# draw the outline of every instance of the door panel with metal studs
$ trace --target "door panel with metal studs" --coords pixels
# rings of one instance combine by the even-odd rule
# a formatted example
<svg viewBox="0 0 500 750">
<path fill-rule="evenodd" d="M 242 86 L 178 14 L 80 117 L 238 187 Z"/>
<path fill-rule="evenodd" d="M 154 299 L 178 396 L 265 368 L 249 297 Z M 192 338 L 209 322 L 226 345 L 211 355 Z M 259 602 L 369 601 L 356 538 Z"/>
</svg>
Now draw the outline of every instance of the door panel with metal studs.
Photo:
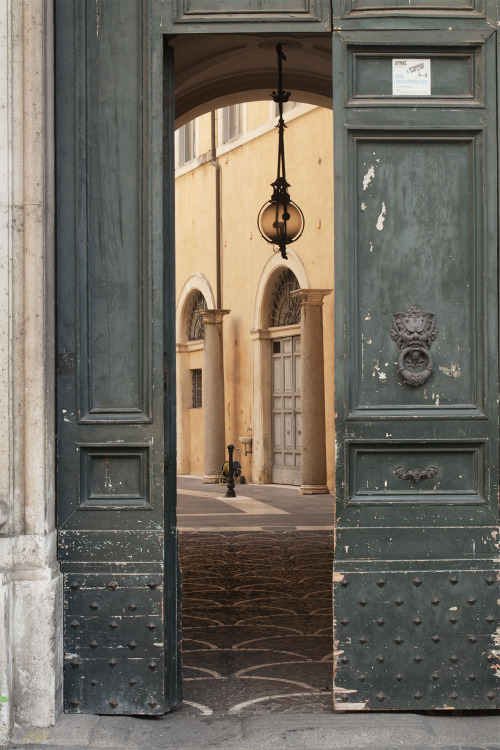
<svg viewBox="0 0 500 750">
<path fill-rule="evenodd" d="M 178 564 L 175 524 L 175 391 L 173 233 L 168 229 L 162 238 L 163 209 L 173 215 L 173 110 L 166 107 L 162 117 L 162 100 L 173 96 L 173 61 L 168 47 L 154 46 L 149 36 L 148 4 L 138 1 L 55 2 L 56 48 L 58 350 L 58 506 L 59 558 L 64 576 L 64 707 L 67 712 L 110 714 L 161 714 L 180 701 Z M 149 85 L 157 92 L 154 118 Z M 161 156 L 149 163 L 150 151 Z"/>
<path fill-rule="evenodd" d="M 498 635 L 498 553 L 497 272 L 497 165 L 495 55 L 496 35 L 486 17 L 494 18 L 495 4 L 485 3 L 485 16 L 474 25 L 449 10 L 430 20 L 433 10 L 395 7 L 388 18 L 377 5 L 338 2 L 333 44 L 335 154 L 336 362 L 335 380 L 337 421 L 336 530 L 334 585 L 335 659 L 334 702 L 338 710 L 487 709 L 500 707 Z"/>
</svg>

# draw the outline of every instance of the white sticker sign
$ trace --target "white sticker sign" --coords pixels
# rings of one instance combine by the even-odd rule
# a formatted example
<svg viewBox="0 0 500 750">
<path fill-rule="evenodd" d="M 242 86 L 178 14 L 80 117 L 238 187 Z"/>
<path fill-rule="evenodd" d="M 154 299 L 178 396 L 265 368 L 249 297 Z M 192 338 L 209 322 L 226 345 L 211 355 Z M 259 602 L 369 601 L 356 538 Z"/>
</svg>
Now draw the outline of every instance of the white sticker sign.
<svg viewBox="0 0 500 750">
<path fill-rule="evenodd" d="M 393 91 L 393 96 L 429 96 L 431 93 L 431 68 L 430 59 L 392 59 Z"/>
</svg>

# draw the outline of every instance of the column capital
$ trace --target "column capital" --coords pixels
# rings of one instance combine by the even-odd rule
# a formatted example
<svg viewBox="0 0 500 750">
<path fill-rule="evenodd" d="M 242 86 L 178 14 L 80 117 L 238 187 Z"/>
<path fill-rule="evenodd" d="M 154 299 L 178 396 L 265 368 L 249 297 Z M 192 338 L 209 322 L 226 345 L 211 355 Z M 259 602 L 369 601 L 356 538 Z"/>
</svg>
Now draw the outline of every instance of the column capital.
<svg viewBox="0 0 500 750">
<path fill-rule="evenodd" d="M 291 296 L 299 297 L 302 305 L 321 306 L 323 302 L 324 297 L 329 295 L 333 291 L 330 289 L 298 289 L 291 292 Z"/>
<path fill-rule="evenodd" d="M 230 310 L 220 309 L 205 309 L 198 312 L 203 321 L 204 325 L 211 324 L 217 324 L 222 323 L 223 317 L 224 315 L 229 314 Z"/>
</svg>

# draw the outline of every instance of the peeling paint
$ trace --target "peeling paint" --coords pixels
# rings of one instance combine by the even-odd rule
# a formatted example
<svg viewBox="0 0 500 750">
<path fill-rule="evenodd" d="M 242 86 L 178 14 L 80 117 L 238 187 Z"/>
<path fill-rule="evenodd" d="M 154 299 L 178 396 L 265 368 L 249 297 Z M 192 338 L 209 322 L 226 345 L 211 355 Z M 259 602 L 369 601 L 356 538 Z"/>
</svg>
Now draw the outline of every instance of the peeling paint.
<svg viewBox="0 0 500 750">
<path fill-rule="evenodd" d="M 375 175 L 374 165 L 371 165 L 368 170 L 363 179 L 363 188 L 364 192 L 366 190 L 373 179 Z"/>
<path fill-rule="evenodd" d="M 382 231 L 384 225 L 386 213 L 386 209 L 385 202 L 383 202 L 382 205 L 381 212 L 379 216 L 377 221 L 376 228 L 378 231 Z"/>
<path fill-rule="evenodd" d="M 460 378 L 461 374 L 460 365 L 453 363 L 449 368 L 440 365 L 439 370 L 449 377 Z"/>
<path fill-rule="evenodd" d="M 369 248 L 369 252 L 373 252 L 374 247 L 372 242 L 370 242 Z"/>
<path fill-rule="evenodd" d="M 367 207 L 365 203 L 363 201 L 361 204 L 361 211 L 365 211 Z"/>
<path fill-rule="evenodd" d="M 362 703 L 346 703 L 336 707 L 339 711 L 361 711 L 366 709 L 366 702 Z"/>
</svg>

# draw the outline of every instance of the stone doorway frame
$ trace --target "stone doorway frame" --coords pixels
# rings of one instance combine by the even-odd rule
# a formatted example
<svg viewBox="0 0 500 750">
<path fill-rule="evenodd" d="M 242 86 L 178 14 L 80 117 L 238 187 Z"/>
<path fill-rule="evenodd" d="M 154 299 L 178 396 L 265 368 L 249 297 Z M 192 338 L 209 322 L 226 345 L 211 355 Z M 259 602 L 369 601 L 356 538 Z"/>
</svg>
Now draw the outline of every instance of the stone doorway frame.
<svg viewBox="0 0 500 750">
<path fill-rule="evenodd" d="M 301 259 L 292 249 L 288 248 L 288 260 L 284 261 L 278 253 L 269 255 L 260 272 L 254 299 L 251 338 L 253 342 L 253 406 L 252 481 L 257 484 L 271 484 L 272 448 L 271 381 L 271 354 L 272 340 L 286 336 L 301 335 L 301 324 L 276 328 L 269 327 L 269 313 L 271 301 L 273 281 L 282 269 L 289 269 L 295 274 L 301 289 L 310 289 L 307 271 Z"/>
</svg>

